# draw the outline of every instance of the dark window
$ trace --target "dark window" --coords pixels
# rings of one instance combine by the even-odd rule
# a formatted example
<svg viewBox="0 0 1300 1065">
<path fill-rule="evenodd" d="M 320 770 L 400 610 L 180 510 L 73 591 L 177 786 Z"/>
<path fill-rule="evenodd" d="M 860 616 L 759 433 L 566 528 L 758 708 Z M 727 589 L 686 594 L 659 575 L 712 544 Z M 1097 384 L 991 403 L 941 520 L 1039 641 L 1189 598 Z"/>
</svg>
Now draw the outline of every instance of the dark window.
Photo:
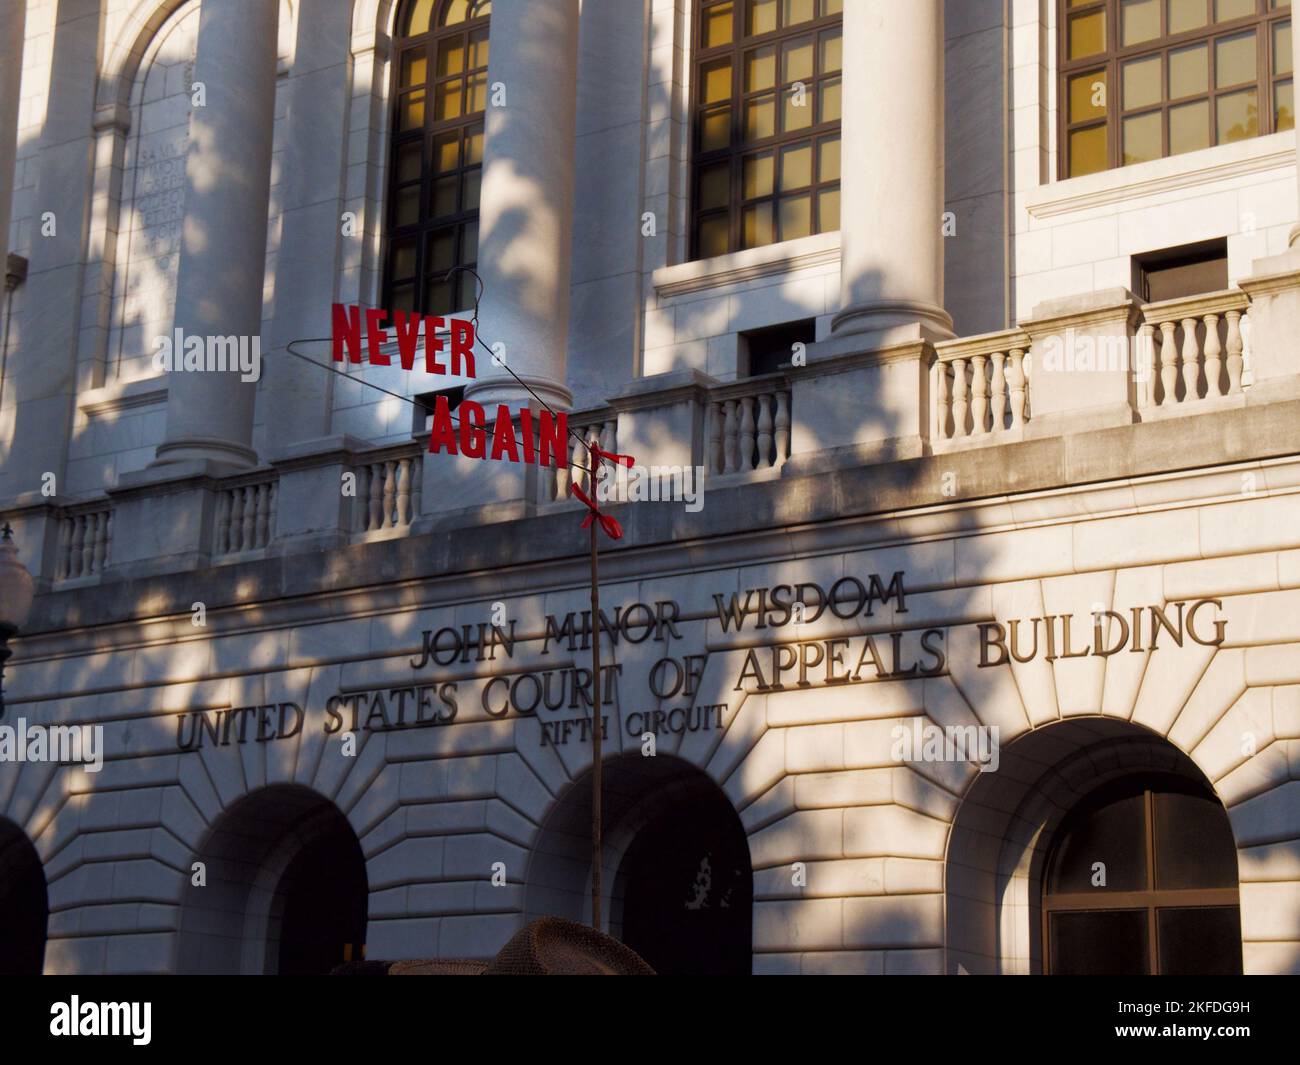
<svg viewBox="0 0 1300 1065">
<path fill-rule="evenodd" d="M 704 258 L 839 228 L 840 130 L 842 50 L 841 25 L 842 0 L 706 0 L 696 5 L 694 41 L 692 255 Z"/>
<path fill-rule="evenodd" d="M 1228 270 L 1226 240 L 1221 239 L 1147 254 L 1134 257 L 1134 290 L 1144 302 L 1153 302 L 1219 291 L 1228 288 Z"/>
<path fill-rule="evenodd" d="M 449 412 L 455 413 L 464 396 L 464 386 L 458 386 L 453 388 L 416 395 L 413 399 L 413 432 L 420 433 L 430 430 L 430 423 L 436 404 L 436 397 L 440 394 L 446 394 Z"/>
<path fill-rule="evenodd" d="M 1044 971 L 1057 974 L 1114 975 L 1143 974 L 1240 974 L 1242 968 L 1236 849 L 1227 815 L 1215 797 L 1180 778 L 1157 775 L 1123 781 L 1095 792 L 1066 819 L 1053 840 L 1043 883 Z"/>
<path fill-rule="evenodd" d="M 440 315 L 474 306 L 474 279 L 467 272 L 445 279 L 454 266 L 476 266 L 487 85 L 490 0 L 408 0 L 399 14 L 393 73 L 393 111 L 388 196 L 385 308 Z"/>
<path fill-rule="evenodd" d="M 1061 177 L 1076 176 L 1294 128 L 1290 0 L 1060 0 L 1058 46 Z"/>
<path fill-rule="evenodd" d="M 790 367 L 796 344 L 811 344 L 815 339 L 815 318 L 740 333 L 740 376 L 754 377 L 779 371 Z"/>
</svg>

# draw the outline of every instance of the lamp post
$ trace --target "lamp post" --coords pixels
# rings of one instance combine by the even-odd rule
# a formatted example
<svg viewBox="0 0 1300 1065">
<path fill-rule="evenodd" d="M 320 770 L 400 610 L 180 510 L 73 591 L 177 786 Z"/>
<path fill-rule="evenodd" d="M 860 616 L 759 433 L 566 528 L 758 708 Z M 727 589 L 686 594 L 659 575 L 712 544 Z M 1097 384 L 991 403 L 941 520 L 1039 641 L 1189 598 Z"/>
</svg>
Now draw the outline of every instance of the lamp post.
<svg viewBox="0 0 1300 1065">
<path fill-rule="evenodd" d="M 14 636 L 27 619 L 34 593 L 34 584 L 32 576 L 19 560 L 16 546 L 13 541 L 11 526 L 6 522 L 0 532 L 0 719 L 4 714 L 3 675 L 5 663 L 12 653 L 8 646 L 9 639 Z"/>
</svg>

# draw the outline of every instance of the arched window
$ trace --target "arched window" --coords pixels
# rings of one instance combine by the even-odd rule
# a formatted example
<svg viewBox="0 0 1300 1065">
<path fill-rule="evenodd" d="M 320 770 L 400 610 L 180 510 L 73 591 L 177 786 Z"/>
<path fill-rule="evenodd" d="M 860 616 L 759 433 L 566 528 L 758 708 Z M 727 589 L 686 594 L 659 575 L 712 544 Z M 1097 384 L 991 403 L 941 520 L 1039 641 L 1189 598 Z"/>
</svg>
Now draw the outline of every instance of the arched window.
<svg viewBox="0 0 1300 1065">
<path fill-rule="evenodd" d="M 1072 177 L 1294 128 L 1290 0 L 1060 0 L 1058 52 L 1062 177 Z"/>
<path fill-rule="evenodd" d="M 1216 798 L 1180 777 L 1153 775 L 1126 779 L 1092 794 L 1066 818 L 1053 839 L 1043 882 L 1044 972 L 1060 974 L 1241 974 L 1242 958 L 1236 848 L 1226 813 Z"/>
<path fill-rule="evenodd" d="M 694 38 L 692 256 L 703 258 L 839 228 L 840 130 L 842 49 L 841 28 L 842 0 L 707 0 L 697 5 Z"/>
<path fill-rule="evenodd" d="M 408 0 L 399 13 L 395 49 L 391 151 L 388 184 L 388 217 L 384 307 L 437 315 L 472 307 L 474 296 L 473 278 L 464 273 L 444 281 L 452 267 L 477 265 L 479 202 L 484 140 L 484 111 L 487 105 L 490 0 Z"/>
</svg>

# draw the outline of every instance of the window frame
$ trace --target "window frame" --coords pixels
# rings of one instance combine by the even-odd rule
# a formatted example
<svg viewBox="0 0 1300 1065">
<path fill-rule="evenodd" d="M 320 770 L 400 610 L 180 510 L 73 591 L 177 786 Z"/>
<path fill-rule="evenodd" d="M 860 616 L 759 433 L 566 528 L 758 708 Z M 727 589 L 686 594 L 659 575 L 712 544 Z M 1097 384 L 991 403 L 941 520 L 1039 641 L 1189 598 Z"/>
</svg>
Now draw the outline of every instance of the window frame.
<svg viewBox="0 0 1300 1065">
<path fill-rule="evenodd" d="M 1293 5 L 1272 7 L 1272 0 L 1255 0 L 1255 13 L 1219 23 L 1213 20 L 1215 0 L 1207 0 L 1208 23 L 1171 36 L 1166 32 L 1168 21 L 1168 0 L 1158 0 L 1161 35 L 1127 47 L 1120 44 L 1122 0 L 1057 0 L 1056 11 L 1058 181 L 1087 176 L 1070 174 L 1070 134 L 1105 124 L 1107 166 L 1096 174 L 1140 163 L 1123 161 L 1123 120 L 1142 115 L 1159 114 L 1161 126 L 1160 158 L 1174 158 L 1169 149 L 1169 111 L 1174 107 L 1203 100 L 1209 104 L 1207 148 L 1217 147 L 1218 99 L 1254 88 L 1258 107 L 1258 130 L 1252 139 L 1275 133 L 1276 91 L 1279 84 L 1294 78 L 1294 72 L 1274 74 L 1275 24 L 1292 21 Z M 1256 72 L 1254 81 L 1221 88 L 1216 85 L 1215 40 L 1252 29 L 1256 31 Z M 1203 42 L 1207 49 L 1207 83 L 1205 91 L 1176 99 L 1169 96 L 1169 54 Z M 1124 63 L 1138 58 L 1160 57 L 1160 101 L 1128 109 L 1124 108 L 1122 73 Z M 1070 79 L 1092 71 L 1104 71 L 1106 90 L 1106 114 L 1102 119 L 1092 117 L 1070 122 Z M 1068 59 L 1070 17 L 1105 11 L 1105 51 L 1076 59 Z"/>
<path fill-rule="evenodd" d="M 430 245 L 435 233 L 451 228 L 454 233 L 453 267 L 477 268 L 479 236 L 475 236 L 473 257 L 465 257 L 468 231 L 479 224 L 483 159 L 467 163 L 467 138 L 475 126 L 483 127 L 482 137 L 486 138 L 486 110 L 468 112 L 470 79 L 482 73 L 487 93 L 491 91 L 486 67 L 469 66 L 469 45 L 472 35 L 486 30 L 489 54 L 491 11 L 448 26 L 438 26 L 441 15 L 454 0 L 439 0 L 433 7 L 428 31 L 410 36 L 400 35 L 418 0 L 406 0 L 398 9 L 394 27 L 390 81 L 389 126 L 383 229 L 381 303 L 391 321 L 395 288 L 413 284 L 411 307 L 398 309 L 421 315 L 444 315 L 467 309 L 460 295 L 474 291 L 472 275 L 465 273 L 450 282 L 452 308 L 433 310 L 428 291 L 445 272 L 430 269 Z M 439 120 L 434 117 L 437 86 L 457 81 L 463 83 L 462 110 L 457 117 Z M 465 66 L 458 72 L 440 76 L 437 71 L 438 49 L 443 42 L 458 37 L 464 44 Z M 436 172 L 434 154 L 435 141 L 451 132 L 457 134 L 457 167 L 453 170 Z M 452 177 L 456 183 L 456 211 L 435 215 L 433 200 L 436 179 Z M 420 175 L 418 180 L 399 182 L 398 160 L 402 148 L 420 142 Z M 424 94 L 424 121 L 417 127 L 401 128 L 403 101 L 417 91 Z M 394 253 L 397 242 L 415 239 L 413 274 L 394 278 Z M 401 191 L 416 188 L 419 201 L 415 221 L 399 226 L 396 219 Z M 426 64 L 424 80 L 415 86 L 402 86 L 403 65 L 410 56 L 422 56 Z M 479 173 L 480 201 L 473 208 L 465 208 L 465 181 L 472 172 Z"/>
<path fill-rule="evenodd" d="M 774 240 L 754 247 L 769 247 L 791 239 L 780 236 L 780 203 L 784 192 L 807 193 L 810 200 L 809 235 L 818 235 L 822 194 L 842 188 L 840 175 L 830 181 L 820 181 L 820 145 L 824 139 L 839 138 L 842 118 L 819 124 L 815 112 L 809 125 L 797 130 L 778 130 L 772 136 L 751 142 L 743 139 L 746 102 L 773 92 L 777 111 L 777 126 L 787 88 L 781 75 L 782 44 L 806 35 L 813 39 L 813 73 L 805 82 L 811 89 L 809 107 L 820 109 L 822 84 L 840 78 L 842 95 L 843 50 L 840 71 L 823 72 L 820 42 L 824 30 L 842 28 L 842 10 L 788 27 L 781 25 L 781 0 L 777 0 L 778 28 L 752 37 L 743 36 L 747 0 L 696 0 L 691 17 L 689 117 L 688 261 L 711 259 L 700 252 L 700 223 L 704 217 L 727 217 L 728 249 L 723 255 L 745 250 L 742 240 L 745 208 L 764 203 L 771 203 Z M 724 57 L 731 60 L 731 82 L 727 105 L 731 112 L 728 146 L 705 153 L 701 148 L 704 112 L 718 105 L 701 102 L 702 68 Z M 774 87 L 745 92 L 742 85 L 745 53 L 767 46 L 775 46 L 776 77 Z M 783 191 L 780 184 L 782 151 L 801 142 L 809 144 L 811 184 Z M 773 192 L 743 199 L 744 158 L 766 152 L 772 154 Z M 728 201 L 725 208 L 700 208 L 700 185 L 705 168 L 728 163 Z M 703 47 L 706 14 L 727 2 L 732 2 L 732 41 L 709 48 Z"/>
<path fill-rule="evenodd" d="M 1184 793 L 1214 801 L 1226 821 L 1227 815 L 1217 797 L 1182 777 L 1146 773 L 1137 777 L 1126 777 L 1098 789 L 1082 799 L 1053 832 L 1042 871 L 1039 892 L 1041 927 L 1041 970 L 1043 974 L 1052 974 L 1051 943 L 1051 918 L 1054 913 L 1141 911 L 1145 914 L 1147 938 L 1148 975 L 1161 975 L 1158 936 L 1158 914 L 1160 910 L 1236 907 L 1240 918 L 1240 869 L 1235 870 L 1237 886 L 1230 888 L 1157 888 L 1157 870 L 1155 798 L 1157 794 Z M 1127 793 L 1143 795 L 1143 826 L 1145 849 L 1145 887 L 1139 890 L 1051 893 L 1048 886 L 1064 840 L 1072 826 Z"/>
</svg>

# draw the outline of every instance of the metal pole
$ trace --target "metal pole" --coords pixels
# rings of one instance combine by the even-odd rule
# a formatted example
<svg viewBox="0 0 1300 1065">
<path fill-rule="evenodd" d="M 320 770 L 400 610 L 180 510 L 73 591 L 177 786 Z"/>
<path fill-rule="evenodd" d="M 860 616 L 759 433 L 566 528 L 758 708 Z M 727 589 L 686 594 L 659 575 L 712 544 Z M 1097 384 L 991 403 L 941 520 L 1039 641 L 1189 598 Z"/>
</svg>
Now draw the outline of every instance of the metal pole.
<svg viewBox="0 0 1300 1065">
<path fill-rule="evenodd" d="M 593 766 L 592 773 L 592 928 L 601 932 L 602 811 L 601 806 L 602 784 L 602 728 L 599 641 L 600 637 L 599 612 L 597 535 L 599 522 L 593 517 L 590 526 L 591 598 L 592 682 L 593 731 L 592 736 Z M 592 483 L 594 488 L 596 463 L 592 463 Z"/>
</svg>

